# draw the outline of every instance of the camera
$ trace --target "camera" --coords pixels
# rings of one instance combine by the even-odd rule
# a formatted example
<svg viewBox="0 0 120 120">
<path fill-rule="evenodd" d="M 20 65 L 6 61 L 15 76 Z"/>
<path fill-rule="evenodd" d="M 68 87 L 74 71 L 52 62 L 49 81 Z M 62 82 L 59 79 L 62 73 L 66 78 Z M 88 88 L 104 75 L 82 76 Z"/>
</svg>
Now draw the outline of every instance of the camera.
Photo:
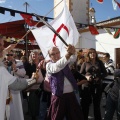
<svg viewBox="0 0 120 120">
<path fill-rule="evenodd" d="M 95 74 L 96 73 L 92 74 L 91 79 L 93 79 L 93 80 L 98 76 Z"/>
<path fill-rule="evenodd" d="M 95 80 L 97 77 L 97 71 L 95 67 L 93 65 L 90 69 L 90 73 L 91 75 L 90 79 L 91 79 L 90 83 L 92 84 L 96 84 L 96 80 Z"/>
</svg>

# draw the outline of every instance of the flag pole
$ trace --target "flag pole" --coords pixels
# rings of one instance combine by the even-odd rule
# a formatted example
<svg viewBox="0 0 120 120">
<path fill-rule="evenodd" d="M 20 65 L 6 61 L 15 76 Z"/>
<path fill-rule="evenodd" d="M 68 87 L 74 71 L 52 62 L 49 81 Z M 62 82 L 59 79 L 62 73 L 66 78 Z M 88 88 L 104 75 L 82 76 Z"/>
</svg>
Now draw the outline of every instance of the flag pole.
<svg viewBox="0 0 120 120">
<path fill-rule="evenodd" d="M 53 10 L 64 0 L 61 0 L 58 4 L 51 9 L 43 18 L 43 19 Z M 38 23 L 34 26 L 37 26 L 40 22 L 39 20 Z"/>
<path fill-rule="evenodd" d="M 26 34 L 25 39 L 25 54 L 28 59 L 28 36 Z M 25 5 L 26 9 L 26 14 L 27 12 L 27 7 L 30 5 L 26 2 L 22 5 Z M 28 26 L 26 22 L 25 25 L 25 31 L 27 31 Z"/>
<path fill-rule="evenodd" d="M 53 10 L 64 0 L 61 0 L 58 4 L 51 9 L 45 16 L 44 18 L 43 16 L 43 19 Z"/>
</svg>

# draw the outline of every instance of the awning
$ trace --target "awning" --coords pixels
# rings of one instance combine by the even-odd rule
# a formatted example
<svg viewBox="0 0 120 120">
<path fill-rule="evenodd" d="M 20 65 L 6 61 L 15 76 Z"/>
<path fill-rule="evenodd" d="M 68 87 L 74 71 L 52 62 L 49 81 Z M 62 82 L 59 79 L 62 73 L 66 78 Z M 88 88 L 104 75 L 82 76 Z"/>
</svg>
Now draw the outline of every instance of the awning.
<svg viewBox="0 0 120 120">
<path fill-rule="evenodd" d="M 8 22 L 0 24 L 0 34 L 4 36 L 17 38 L 21 39 L 26 33 L 25 24 L 25 20 L 20 20 L 16 21 Z M 32 33 L 30 32 L 27 36 L 28 40 L 35 40 L 35 39 Z M 38 25 L 38 27 L 43 26 L 44 25 L 41 21 Z M 37 23 L 36 20 L 35 22 Z"/>
<path fill-rule="evenodd" d="M 40 49 L 38 45 L 29 45 L 28 43 L 27 48 L 29 50 Z M 16 44 L 18 45 L 14 48 L 16 48 L 24 50 L 26 49 L 26 46 L 23 44 Z M 5 40 L 4 46 L 5 48 L 11 44 L 13 43 L 7 42 Z"/>
</svg>

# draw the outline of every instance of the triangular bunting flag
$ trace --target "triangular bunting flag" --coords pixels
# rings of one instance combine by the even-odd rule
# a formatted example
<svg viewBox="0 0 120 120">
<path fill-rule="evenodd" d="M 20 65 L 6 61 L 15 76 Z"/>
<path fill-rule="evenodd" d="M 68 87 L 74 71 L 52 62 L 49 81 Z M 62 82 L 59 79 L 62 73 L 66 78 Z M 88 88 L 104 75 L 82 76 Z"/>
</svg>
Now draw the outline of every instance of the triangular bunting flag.
<svg viewBox="0 0 120 120">
<path fill-rule="evenodd" d="M 112 0 L 113 8 L 115 10 L 117 10 L 117 2 L 116 4 L 115 0 Z"/>
<path fill-rule="evenodd" d="M 34 26 L 36 24 L 33 20 L 32 16 L 27 14 L 21 14 L 23 13 L 19 14 L 24 18 L 25 22 L 30 26 Z"/>
<path fill-rule="evenodd" d="M 0 13 L 5 14 L 5 10 L 1 8 L 0 11 Z"/>
<path fill-rule="evenodd" d="M 105 31 L 111 35 L 112 35 L 112 34 L 109 28 L 104 28 Z"/>
<path fill-rule="evenodd" d="M 116 39 L 117 38 L 119 38 L 120 33 L 120 29 L 116 29 L 113 37 Z"/>
<path fill-rule="evenodd" d="M 11 10 L 10 13 L 10 15 L 15 17 L 15 11 Z"/>
<path fill-rule="evenodd" d="M 89 25 L 89 29 L 92 35 L 98 35 L 99 33 L 96 28 L 97 27 L 92 26 L 94 25 Z"/>
</svg>

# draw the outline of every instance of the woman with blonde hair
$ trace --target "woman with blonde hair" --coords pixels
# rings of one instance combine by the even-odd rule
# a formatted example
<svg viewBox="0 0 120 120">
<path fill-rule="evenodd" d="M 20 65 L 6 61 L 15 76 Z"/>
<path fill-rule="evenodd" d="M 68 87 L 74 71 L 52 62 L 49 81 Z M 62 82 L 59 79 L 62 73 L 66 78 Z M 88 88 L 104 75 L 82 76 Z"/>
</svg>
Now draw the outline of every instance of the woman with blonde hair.
<svg viewBox="0 0 120 120">
<path fill-rule="evenodd" d="M 39 83 L 34 85 L 30 88 L 28 89 L 29 93 L 29 97 L 27 98 L 29 98 L 28 105 L 29 113 L 32 118 L 32 120 L 36 120 L 37 116 L 38 118 L 39 113 L 40 99 L 40 97 L 41 93 L 39 88 L 41 83 L 42 83 L 43 79 L 43 76 L 41 72 L 41 69 L 37 68 L 40 66 L 38 66 L 40 62 L 40 55 L 38 51 L 35 51 L 31 52 L 29 57 L 29 61 L 31 68 L 31 72 L 34 72 L 38 70 L 39 77 L 38 81 Z"/>
</svg>

